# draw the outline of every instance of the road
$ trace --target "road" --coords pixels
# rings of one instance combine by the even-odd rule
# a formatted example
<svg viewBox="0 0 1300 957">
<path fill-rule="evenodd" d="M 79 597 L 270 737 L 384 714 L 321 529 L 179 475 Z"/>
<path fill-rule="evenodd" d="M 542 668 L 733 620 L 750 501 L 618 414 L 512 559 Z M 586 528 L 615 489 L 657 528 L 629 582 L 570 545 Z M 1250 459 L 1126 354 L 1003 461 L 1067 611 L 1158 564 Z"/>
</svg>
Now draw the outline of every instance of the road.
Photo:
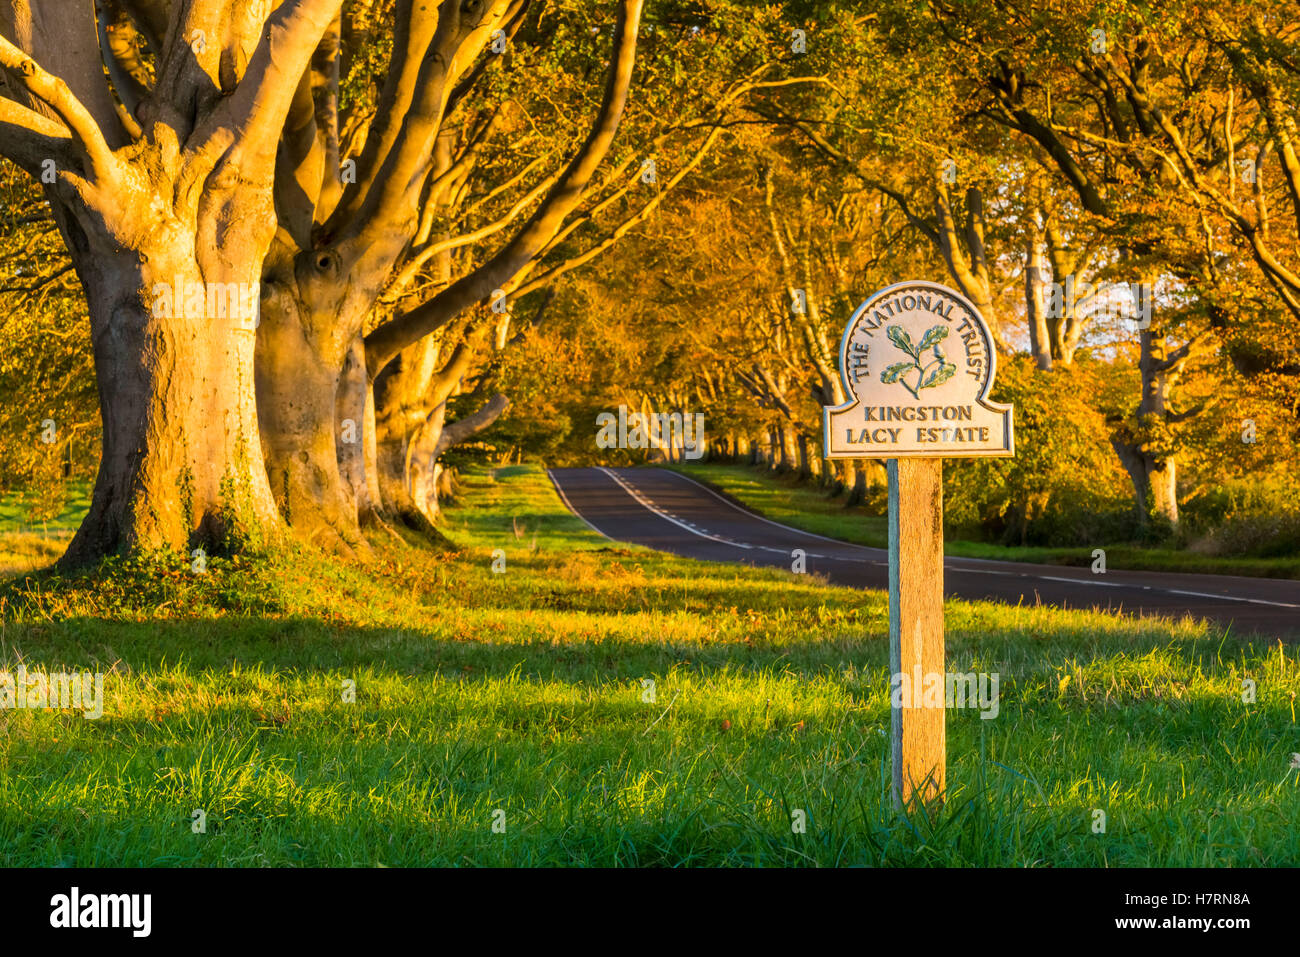
<svg viewBox="0 0 1300 957">
<path fill-rule="evenodd" d="M 808 573 L 819 573 L 835 584 L 862 588 L 887 589 L 887 554 L 884 550 L 844 543 L 776 523 L 748 511 L 682 474 L 655 468 L 614 469 L 595 467 L 549 470 L 549 474 L 566 505 L 596 532 L 612 540 L 637 544 L 692 558 L 791 569 L 793 549 L 805 550 Z M 954 557 L 945 558 L 945 595 L 966 599 L 1097 609 L 1133 615 L 1195 616 L 1230 627 L 1231 632 L 1300 638 L 1300 582 L 1260 578 L 1108 569 L 1104 574 L 1094 574 L 1091 569 Z"/>
</svg>

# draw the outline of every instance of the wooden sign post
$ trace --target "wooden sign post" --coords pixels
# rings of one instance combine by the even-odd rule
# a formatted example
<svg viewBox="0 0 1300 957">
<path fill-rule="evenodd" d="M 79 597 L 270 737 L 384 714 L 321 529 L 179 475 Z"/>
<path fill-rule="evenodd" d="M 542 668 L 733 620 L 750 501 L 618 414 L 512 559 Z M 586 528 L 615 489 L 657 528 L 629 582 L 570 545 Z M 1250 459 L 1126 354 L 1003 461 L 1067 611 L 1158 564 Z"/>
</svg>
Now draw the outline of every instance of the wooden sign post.
<svg viewBox="0 0 1300 957">
<path fill-rule="evenodd" d="M 988 401 L 997 358 L 987 325 L 972 303 L 956 292 L 936 283 L 916 281 L 897 284 L 876 293 L 855 311 L 846 328 L 840 349 L 841 371 L 847 402 L 824 410 L 824 448 L 826 457 L 886 459 L 889 479 L 889 566 L 891 738 L 893 793 L 896 806 L 928 805 L 943 800 L 946 782 L 945 717 L 948 683 L 944 658 L 942 458 L 1014 455 L 1011 406 Z"/>
</svg>

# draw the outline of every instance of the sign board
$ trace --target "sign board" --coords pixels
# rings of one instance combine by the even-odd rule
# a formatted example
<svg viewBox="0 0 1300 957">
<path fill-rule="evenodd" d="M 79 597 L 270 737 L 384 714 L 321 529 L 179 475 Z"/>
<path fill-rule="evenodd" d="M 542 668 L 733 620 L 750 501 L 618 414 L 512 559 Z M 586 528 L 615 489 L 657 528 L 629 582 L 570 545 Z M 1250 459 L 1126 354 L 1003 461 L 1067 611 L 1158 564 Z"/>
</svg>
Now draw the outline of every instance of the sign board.
<svg viewBox="0 0 1300 957">
<path fill-rule="evenodd" d="M 830 458 L 863 457 L 885 459 L 905 457 L 1010 456 L 1014 454 L 1011 407 L 987 400 L 996 369 L 996 354 L 989 328 L 974 306 L 957 292 L 932 282 L 917 281 L 895 284 L 875 294 L 854 312 L 845 331 L 840 348 L 841 376 L 849 399 L 844 405 L 824 409 L 825 453 Z"/>
<path fill-rule="evenodd" d="M 943 457 L 1013 456 L 1012 407 L 988 401 L 996 367 L 996 355 L 990 330 L 975 306 L 955 291 L 933 282 L 915 281 L 896 284 L 873 295 L 851 315 L 841 343 L 841 375 L 849 400 L 824 410 L 826 457 L 886 459 L 889 479 L 889 581 L 891 693 L 907 675 L 913 685 L 925 682 L 946 688 L 943 609 L 942 464 Z M 921 694 L 891 694 L 891 758 L 894 801 L 899 808 L 942 802 L 946 785 L 945 703 Z"/>
</svg>

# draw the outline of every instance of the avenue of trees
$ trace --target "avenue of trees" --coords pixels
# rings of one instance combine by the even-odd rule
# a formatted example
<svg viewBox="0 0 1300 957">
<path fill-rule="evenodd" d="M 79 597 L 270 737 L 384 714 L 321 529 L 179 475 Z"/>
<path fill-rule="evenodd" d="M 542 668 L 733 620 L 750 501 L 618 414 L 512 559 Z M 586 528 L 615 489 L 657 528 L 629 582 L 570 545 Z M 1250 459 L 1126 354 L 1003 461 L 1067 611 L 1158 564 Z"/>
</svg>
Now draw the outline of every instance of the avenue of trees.
<svg viewBox="0 0 1300 957">
<path fill-rule="evenodd" d="M 0 0 L 0 256 L 1 485 L 8 488 L 93 476 L 93 504 L 64 561 L 76 565 L 124 550 L 240 548 L 287 535 L 363 559 L 374 536 L 434 524 L 455 462 L 473 458 L 595 459 L 595 415 L 619 408 L 704 413 L 710 452 L 816 478 L 858 504 L 882 481 L 880 464 L 822 460 L 820 407 L 842 401 L 838 339 L 851 310 L 875 289 L 907 277 L 943 281 L 976 303 L 1000 349 L 998 398 L 1017 403 L 1018 457 L 948 468 L 950 519 L 1016 541 L 1166 534 L 1187 520 L 1296 508 L 1300 398 L 1300 16 L 1290 3 L 948 0 L 864 4 L 535 0 L 41 0 Z"/>
<path fill-rule="evenodd" d="M 952 285 L 980 307 L 1000 344 L 998 398 L 1017 403 L 1018 457 L 1004 462 L 949 463 L 948 520 L 1018 543 L 1031 540 L 1077 544 L 1132 536 L 1159 539 L 1191 521 L 1203 529 L 1234 513 L 1256 513 L 1276 548 L 1297 547 L 1295 442 L 1300 428 L 1300 353 L 1294 284 L 1300 264 L 1300 167 L 1296 158 L 1296 110 L 1300 103 L 1300 21 L 1286 4 L 1019 4 L 974 0 L 965 3 L 879 4 L 822 48 L 823 30 L 811 28 L 806 56 L 831 82 L 801 86 L 760 109 L 770 124 L 735 135 L 735 148 L 627 253 L 641 269 L 611 259 L 578 285 L 575 325 L 587 341 L 607 336 L 600 367 L 621 370 L 586 383 L 592 397 L 572 410 L 574 462 L 584 456 L 589 416 L 614 405 L 706 412 L 711 452 L 812 476 L 859 499 L 883 479 L 876 464 L 821 460 L 821 406 L 838 401 L 837 345 L 848 314 L 874 290 L 904 278 L 931 278 Z M 563 347 L 564 330 L 538 336 L 535 362 Z M 546 430 L 540 422 L 515 440 L 522 446 Z M 1111 290 L 1136 290 L 1139 308 Z"/>
</svg>

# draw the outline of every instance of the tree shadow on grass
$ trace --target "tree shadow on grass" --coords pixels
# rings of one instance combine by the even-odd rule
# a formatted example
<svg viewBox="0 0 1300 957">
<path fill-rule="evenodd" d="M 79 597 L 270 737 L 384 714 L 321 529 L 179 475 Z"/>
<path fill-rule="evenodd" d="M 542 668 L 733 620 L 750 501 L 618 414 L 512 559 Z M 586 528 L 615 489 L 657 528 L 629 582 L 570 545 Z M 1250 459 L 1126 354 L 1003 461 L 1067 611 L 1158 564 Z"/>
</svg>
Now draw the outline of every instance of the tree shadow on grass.
<svg viewBox="0 0 1300 957">
<path fill-rule="evenodd" d="M 482 679 L 509 676 L 578 682 L 627 681 L 677 668 L 703 674 L 716 671 L 743 673 L 775 672 L 806 678 L 888 666 L 888 644 L 883 615 L 866 622 L 832 616 L 751 617 L 738 610 L 721 624 L 661 612 L 584 614 L 542 608 L 523 616 L 512 612 L 451 614 L 422 626 L 363 626 L 309 617 L 178 618 L 123 622 L 87 617 L 45 622 L 7 623 L 0 641 L 0 665 L 18 663 L 50 671 L 118 668 L 126 673 L 167 671 L 183 661 L 185 669 L 228 670 L 234 665 L 288 673 L 345 673 L 361 668 L 411 677 L 439 673 Z M 1043 627 L 1058 611 L 1025 609 L 994 634 L 981 627 L 977 616 L 948 632 L 948 661 L 961 666 L 1005 664 L 1013 671 L 1033 662 L 1045 668 L 1076 669 L 1159 654 L 1194 669 L 1265 660 L 1276 646 L 1230 645 L 1227 657 L 1214 635 L 1187 625 L 1172 634 L 1167 625 L 1111 619 L 1107 630 L 1096 627 L 1100 616 L 1080 612 L 1053 630 Z"/>
</svg>

